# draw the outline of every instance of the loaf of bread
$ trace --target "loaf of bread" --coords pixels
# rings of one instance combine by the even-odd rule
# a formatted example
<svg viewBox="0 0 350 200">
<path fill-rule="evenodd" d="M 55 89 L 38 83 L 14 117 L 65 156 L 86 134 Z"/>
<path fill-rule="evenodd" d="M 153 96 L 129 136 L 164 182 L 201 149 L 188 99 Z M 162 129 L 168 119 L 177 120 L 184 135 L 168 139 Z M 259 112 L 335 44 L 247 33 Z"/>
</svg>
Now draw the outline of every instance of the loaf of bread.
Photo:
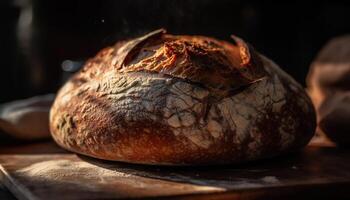
<svg viewBox="0 0 350 200">
<path fill-rule="evenodd" d="M 302 87 L 270 60 L 257 52 L 240 38 L 233 36 L 233 43 L 202 36 L 179 36 L 166 34 L 164 30 L 158 30 L 141 37 L 127 41 L 118 42 L 115 46 L 104 49 L 94 58 L 89 60 L 81 71 L 74 75 L 60 90 L 50 111 L 50 127 L 54 140 L 64 148 L 82 154 L 102 159 L 135 163 L 165 165 L 204 165 L 236 163 L 270 157 L 297 150 L 306 145 L 315 132 L 315 113 L 310 100 Z"/>
</svg>

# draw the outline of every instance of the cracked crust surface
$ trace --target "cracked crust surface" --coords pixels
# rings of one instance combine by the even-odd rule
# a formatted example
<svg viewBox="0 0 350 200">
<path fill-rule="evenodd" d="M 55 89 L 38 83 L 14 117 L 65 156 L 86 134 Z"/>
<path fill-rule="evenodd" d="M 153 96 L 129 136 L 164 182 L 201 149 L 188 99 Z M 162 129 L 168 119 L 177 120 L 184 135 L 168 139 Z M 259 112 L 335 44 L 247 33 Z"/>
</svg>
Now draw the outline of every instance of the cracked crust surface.
<svg viewBox="0 0 350 200">
<path fill-rule="evenodd" d="M 50 128 L 55 141 L 64 148 L 75 152 L 102 159 L 148 164 L 179 165 L 198 165 L 236 163 L 269 157 L 296 150 L 306 145 L 314 133 L 315 123 L 315 114 L 309 99 L 301 86 L 281 70 L 271 61 L 255 52 L 238 38 L 236 45 L 199 36 L 174 36 L 158 33 L 121 44 L 105 49 L 87 63 L 84 68 L 62 87 L 58 94 L 50 113 Z M 174 43 L 177 49 L 167 53 L 165 47 L 174 48 Z M 151 51 L 144 54 L 143 49 Z M 197 53 L 202 56 L 197 60 Z"/>
</svg>

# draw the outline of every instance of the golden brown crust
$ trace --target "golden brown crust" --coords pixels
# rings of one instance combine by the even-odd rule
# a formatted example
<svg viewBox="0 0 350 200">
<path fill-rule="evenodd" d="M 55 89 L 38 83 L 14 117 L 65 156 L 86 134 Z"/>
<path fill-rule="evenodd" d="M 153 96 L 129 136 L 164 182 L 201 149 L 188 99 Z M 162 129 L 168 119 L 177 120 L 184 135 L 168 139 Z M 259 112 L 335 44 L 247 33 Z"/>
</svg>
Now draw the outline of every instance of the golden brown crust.
<svg viewBox="0 0 350 200">
<path fill-rule="evenodd" d="M 307 143 L 313 134 L 315 120 L 313 108 L 303 89 L 293 80 L 268 59 L 256 53 L 240 39 L 233 45 L 226 42 L 200 36 L 172 36 L 157 32 L 151 34 L 149 40 L 142 39 L 131 45 L 130 41 L 104 50 L 86 64 L 83 70 L 75 75 L 59 92 L 50 114 L 50 124 L 53 137 L 61 146 L 72 151 L 103 159 L 149 164 L 186 165 L 203 164 L 220 164 L 259 159 L 298 149 Z M 149 53 L 142 53 L 144 49 L 151 49 Z M 247 67 L 247 71 L 240 69 Z"/>
<path fill-rule="evenodd" d="M 158 30 L 134 40 L 129 41 L 125 46 L 118 50 L 117 57 L 119 58 L 116 67 L 119 72 L 123 73 L 140 71 L 164 74 L 198 83 L 210 89 L 220 90 L 225 93 L 258 80 L 265 76 L 265 72 L 262 66 L 260 59 L 252 48 L 241 39 L 235 36 L 232 36 L 237 45 L 211 38 L 200 36 L 177 36 L 165 34 L 163 30 Z"/>
</svg>

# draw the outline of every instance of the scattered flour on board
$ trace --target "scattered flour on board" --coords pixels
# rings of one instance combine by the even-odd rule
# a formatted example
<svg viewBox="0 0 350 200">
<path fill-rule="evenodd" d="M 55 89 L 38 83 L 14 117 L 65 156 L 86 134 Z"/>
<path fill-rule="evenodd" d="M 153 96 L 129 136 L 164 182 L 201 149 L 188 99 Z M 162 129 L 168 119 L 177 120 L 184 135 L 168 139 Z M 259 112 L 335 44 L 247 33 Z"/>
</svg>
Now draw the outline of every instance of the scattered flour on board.
<svg viewBox="0 0 350 200">
<path fill-rule="evenodd" d="M 262 180 L 262 181 L 266 183 L 271 183 L 271 184 L 275 183 L 279 183 L 280 181 L 274 176 L 266 176 L 260 179 Z"/>
<path fill-rule="evenodd" d="M 44 182 L 48 184 L 52 184 L 56 182 L 70 183 L 84 187 L 94 190 L 98 189 L 91 182 L 107 183 L 111 178 L 126 178 L 132 175 L 127 174 L 95 166 L 86 162 L 80 161 L 73 161 L 63 159 L 59 160 L 55 160 L 45 161 L 33 164 L 16 172 L 21 176 L 26 176 L 31 178 L 31 180 L 35 180 Z"/>
</svg>

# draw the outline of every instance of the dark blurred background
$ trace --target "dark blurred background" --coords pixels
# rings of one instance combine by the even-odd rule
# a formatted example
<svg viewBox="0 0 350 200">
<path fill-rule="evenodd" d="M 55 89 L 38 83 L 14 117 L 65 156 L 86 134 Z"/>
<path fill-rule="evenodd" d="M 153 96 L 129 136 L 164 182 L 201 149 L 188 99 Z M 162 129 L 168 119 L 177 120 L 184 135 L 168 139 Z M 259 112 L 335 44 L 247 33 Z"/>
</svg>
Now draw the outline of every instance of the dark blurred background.
<svg viewBox="0 0 350 200">
<path fill-rule="evenodd" d="M 117 40 L 132 37 L 162 27 L 166 28 L 170 34 L 201 34 L 229 40 L 229 35 L 233 33 L 243 38 L 255 46 L 257 50 L 271 58 L 301 83 L 304 84 L 309 65 L 321 47 L 332 37 L 350 33 L 350 1 L 316 1 L 312 2 L 298 1 L 288 2 L 282 1 L 274 2 L 227 0 L 92 0 L 59 0 L 55 1 L 39 0 L 2 0 L 0 4 L 0 65 L 0 103 L 11 100 L 56 91 L 70 71 L 75 71 L 77 67 L 87 59 L 97 53 L 99 49 L 112 44 Z"/>
</svg>

